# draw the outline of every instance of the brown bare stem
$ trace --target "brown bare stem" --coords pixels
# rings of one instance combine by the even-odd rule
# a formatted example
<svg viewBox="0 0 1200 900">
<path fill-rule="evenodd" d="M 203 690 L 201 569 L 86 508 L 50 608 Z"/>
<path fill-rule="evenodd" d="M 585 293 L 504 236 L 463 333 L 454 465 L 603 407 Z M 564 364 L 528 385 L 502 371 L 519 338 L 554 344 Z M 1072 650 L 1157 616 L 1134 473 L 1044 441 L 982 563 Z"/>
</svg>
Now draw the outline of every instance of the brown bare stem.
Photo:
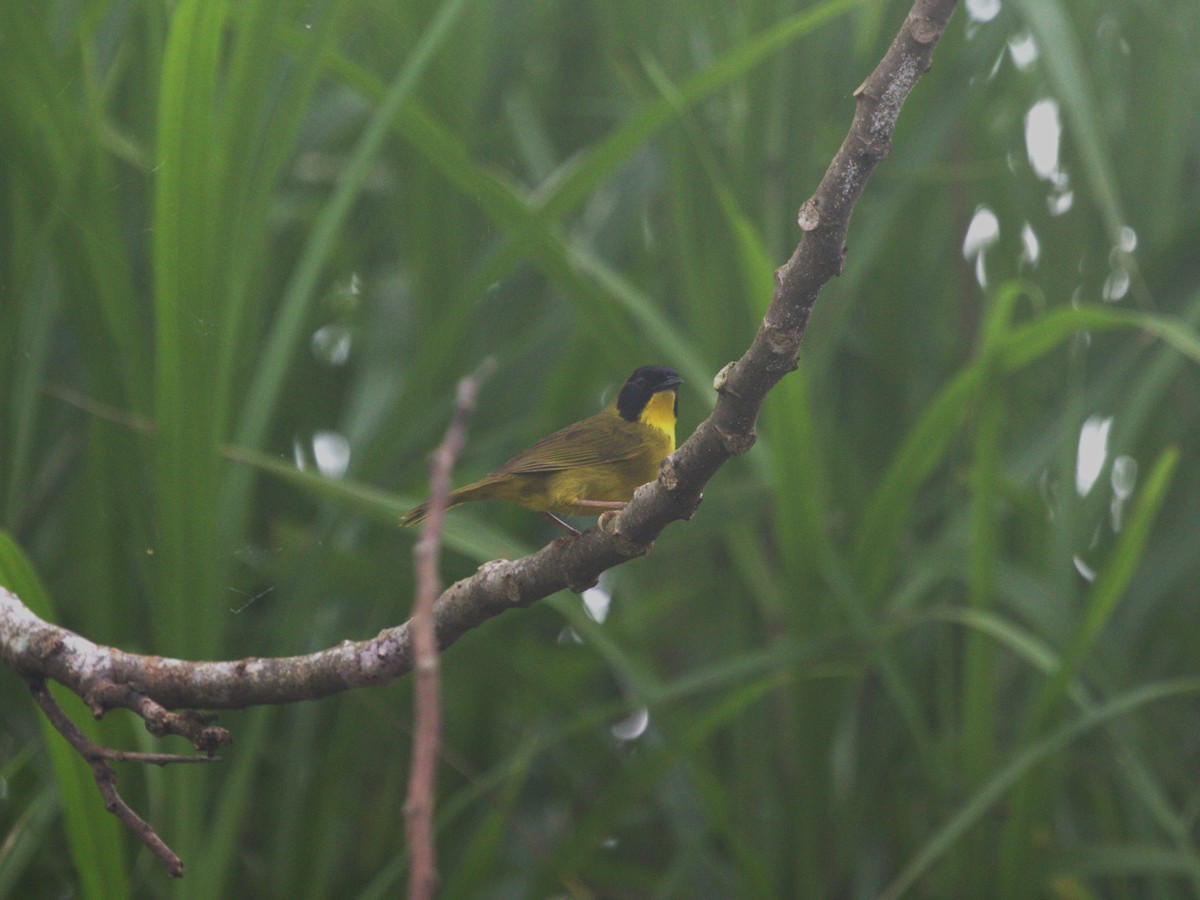
<svg viewBox="0 0 1200 900">
<path fill-rule="evenodd" d="M 405 811 L 410 859 L 409 900 L 428 900 L 433 897 L 438 881 L 433 825 L 437 763 L 440 748 L 441 724 L 438 648 L 433 612 L 441 587 L 438 569 L 442 531 L 451 485 L 451 473 L 465 443 L 467 424 L 474 407 L 479 378 L 479 373 L 459 381 L 455 412 L 442 442 L 433 455 L 431 466 L 429 510 L 420 538 L 414 547 L 417 589 L 410 625 L 415 671 L 415 716 L 413 752 Z"/>
</svg>

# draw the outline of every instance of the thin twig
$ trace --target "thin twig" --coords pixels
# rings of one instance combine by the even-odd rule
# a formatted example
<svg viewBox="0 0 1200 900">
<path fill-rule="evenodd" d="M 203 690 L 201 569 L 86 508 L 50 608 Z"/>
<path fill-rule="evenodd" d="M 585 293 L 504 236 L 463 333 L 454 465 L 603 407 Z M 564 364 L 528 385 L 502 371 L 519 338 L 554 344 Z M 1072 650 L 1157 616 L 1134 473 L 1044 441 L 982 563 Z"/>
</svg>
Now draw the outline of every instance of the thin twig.
<svg viewBox="0 0 1200 900">
<path fill-rule="evenodd" d="M 160 764 L 203 762 L 210 761 L 210 757 L 189 757 L 166 754 L 125 753 L 100 746 L 91 740 L 63 711 L 54 698 L 43 678 L 33 676 L 26 678 L 29 690 L 48 720 L 89 765 L 107 810 L 117 816 L 155 856 L 162 860 L 171 876 L 179 879 L 185 873 L 182 861 L 159 836 L 154 829 L 125 803 L 116 788 L 116 774 L 107 763 L 108 759 Z"/>
<path fill-rule="evenodd" d="M 442 442 L 435 452 L 431 462 L 429 511 L 421 537 L 414 547 L 417 588 L 410 626 L 415 673 L 415 703 L 413 751 L 405 812 L 410 861 L 409 900 L 428 900 L 433 897 L 438 881 L 433 830 L 436 775 L 441 733 L 440 691 L 437 638 L 433 613 L 435 603 L 441 591 L 439 568 L 441 534 L 451 487 L 451 473 L 465 443 L 467 424 L 474 407 L 479 380 L 493 365 L 489 359 L 481 370 L 459 381 L 455 412 Z"/>
</svg>

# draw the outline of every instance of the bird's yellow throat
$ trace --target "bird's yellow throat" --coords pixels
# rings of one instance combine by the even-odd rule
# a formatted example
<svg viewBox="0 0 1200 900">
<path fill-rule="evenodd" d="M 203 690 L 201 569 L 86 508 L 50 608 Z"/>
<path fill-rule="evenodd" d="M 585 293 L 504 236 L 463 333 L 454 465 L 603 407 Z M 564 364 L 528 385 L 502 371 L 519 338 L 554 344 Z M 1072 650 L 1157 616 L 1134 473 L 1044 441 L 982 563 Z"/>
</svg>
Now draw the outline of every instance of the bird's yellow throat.
<svg viewBox="0 0 1200 900">
<path fill-rule="evenodd" d="M 639 416 L 639 421 L 656 429 L 667 435 L 670 440 L 670 452 L 674 451 L 675 441 L 675 429 L 676 419 L 675 410 L 676 396 L 674 390 L 664 390 L 653 394 Z"/>
</svg>

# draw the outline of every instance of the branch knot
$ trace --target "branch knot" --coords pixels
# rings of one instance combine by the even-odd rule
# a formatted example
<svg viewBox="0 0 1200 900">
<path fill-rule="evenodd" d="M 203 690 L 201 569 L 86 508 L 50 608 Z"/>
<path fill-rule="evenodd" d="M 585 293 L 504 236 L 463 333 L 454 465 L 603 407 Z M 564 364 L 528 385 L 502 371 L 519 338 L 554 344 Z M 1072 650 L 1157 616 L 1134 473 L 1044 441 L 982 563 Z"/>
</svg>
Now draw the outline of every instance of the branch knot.
<svg viewBox="0 0 1200 900">
<path fill-rule="evenodd" d="M 938 40 L 944 30 L 944 25 L 935 22 L 925 16 L 913 14 L 910 20 L 910 34 L 915 41 L 921 44 L 929 44 Z"/>
<path fill-rule="evenodd" d="M 777 372 L 781 369 L 786 372 L 793 371 L 797 366 L 797 358 L 801 332 L 799 328 L 775 325 L 764 321 L 763 336 L 766 346 L 775 358 L 770 364 L 771 369 Z"/>
<path fill-rule="evenodd" d="M 719 370 L 713 380 L 713 386 L 714 390 L 721 394 L 728 394 L 735 397 L 739 396 L 735 390 L 729 386 L 729 382 L 730 376 L 736 364 L 735 362 L 729 362 Z"/>
<path fill-rule="evenodd" d="M 658 481 L 668 493 L 672 493 L 678 489 L 679 483 L 679 477 L 674 464 L 673 458 L 669 455 L 662 460 L 659 467 L 659 472 Z"/>
<path fill-rule="evenodd" d="M 801 230 L 806 233 L 814 230 L 819 226 L 821 221 L 820 208 L 820 200 L 815 196 L 811 197 L 802 204 L 798 212 L 797 223 Z"/>
<path fill-rule="evenodd" d="M 724 447 L 731 456 L 740 456 L 752 448 L 758 438 L 754 427 L 745 433 L 727 432 L 716 426 L 715 429 Z"/>
<path fill-rule="evenodd" d="M 510 603 L 519 604 L 522 595 L 520 582 L 515 573 L 513 564 L 509 560 L 503 559 L 497 559 L 485 563 L 478 568 L 477 574 L 489 584 L 498 585 L 501 592 Z"/>
</svg>

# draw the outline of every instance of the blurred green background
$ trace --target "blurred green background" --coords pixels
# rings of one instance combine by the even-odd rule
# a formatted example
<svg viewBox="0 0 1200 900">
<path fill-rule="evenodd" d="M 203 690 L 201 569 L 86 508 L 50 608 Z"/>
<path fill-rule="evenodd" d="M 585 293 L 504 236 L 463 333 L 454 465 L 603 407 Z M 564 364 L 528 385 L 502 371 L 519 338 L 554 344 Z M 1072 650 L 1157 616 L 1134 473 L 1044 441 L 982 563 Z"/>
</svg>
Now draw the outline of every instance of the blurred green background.
<svg viewBox="0 0 1200 900">
<path fill-rule="evenodd" d="M 1200 895 L 1200 563 L 1200 61 L 1200 6 L 1188 0 L 977 0 L 957 12 L 851 222 L 846 271 L 821 296 L 795 372 L 766 401 L 757 448 L 718 473 L 694 522 L 668 528 L 650 556 L 614 571 L 584 598 L 565 593 L 471 632 L 444 659 L 445 744 L 439 786 L 438 839 L 445 897 L 1192 897 Z M 396 527 L 400 511 L 426 494 L 428 455 L 448 422 L 456 379 L 494 357 L 456 480 L 477 477 L 538 436 L 595 410 L 637 364 L 668 364 L 682 372 L 681 439 L 712 407 L 711 376 L 746 347 L 799 232 L 794 221 L 849 126 L 855 89 L 880 58 L 907 11 L 907 2 L 366 2 L 21 2 L 3 3 L 0 50 L 0 571 L 34 609 L 96 640 L 140 652 L 193 657 L 294 654 L 373 634 L 408 617 L 415 533 Z M 88 772 L 44 726 L 18 678 L 0 674 L 0 896 L 396 897 L 406 881 L 402 818 L 412 715 L 409 682 L 312 703 L 221 715 L 236 739 L 217 766 L 166 770 L 120 767 L 122 792 L 184 858 L 188 875 L 178 884 L 105 813 Z M 451 514 L 444 577 L 542 545 L 554 532 L 526 510 L 482 505 Z M 121 748 L 187 750 L 115 712 L 93 732 Z"/>
</svg>

